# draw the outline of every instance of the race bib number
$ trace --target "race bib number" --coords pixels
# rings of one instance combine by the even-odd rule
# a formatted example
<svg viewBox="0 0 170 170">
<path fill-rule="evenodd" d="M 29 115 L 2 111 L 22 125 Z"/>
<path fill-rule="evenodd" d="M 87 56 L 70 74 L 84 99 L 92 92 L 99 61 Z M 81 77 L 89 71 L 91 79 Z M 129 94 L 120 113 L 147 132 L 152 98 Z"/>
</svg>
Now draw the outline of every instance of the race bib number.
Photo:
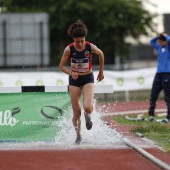
<svg viewBox="0 0 170 170">
<path fill-rule="evenodd" d="M 71 67 L 73 71 L 82 72 L 87 72 L 89 69 L 89 59 L 88 58 L 80 59 L 73 59 L 72 57 L 71 63 Z"/>
</svg>

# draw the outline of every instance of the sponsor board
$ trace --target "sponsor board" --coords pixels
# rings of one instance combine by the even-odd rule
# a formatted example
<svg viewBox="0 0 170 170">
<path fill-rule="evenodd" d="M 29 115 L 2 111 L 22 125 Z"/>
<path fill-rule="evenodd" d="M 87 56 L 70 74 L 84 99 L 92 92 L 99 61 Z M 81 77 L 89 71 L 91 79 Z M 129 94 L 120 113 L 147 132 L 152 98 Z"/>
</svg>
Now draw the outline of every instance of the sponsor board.
<svg viewBox="0 0 170 170">
<path fill-rule="evenodd" d="M 1 100 L 0 105 L 0 141 L 50 141 L 54 140 L 57 133 L 60 129 L 58 125 L 59 121 L 61 121 L 63 116 L 68 116 L 65 114 L 70 106 L 70 98 L 67 92 L 44 93 L 46 92 L 30 92 L 28 93 L 23 93 L 1 94 L 0 96 Z"/>
</svg>

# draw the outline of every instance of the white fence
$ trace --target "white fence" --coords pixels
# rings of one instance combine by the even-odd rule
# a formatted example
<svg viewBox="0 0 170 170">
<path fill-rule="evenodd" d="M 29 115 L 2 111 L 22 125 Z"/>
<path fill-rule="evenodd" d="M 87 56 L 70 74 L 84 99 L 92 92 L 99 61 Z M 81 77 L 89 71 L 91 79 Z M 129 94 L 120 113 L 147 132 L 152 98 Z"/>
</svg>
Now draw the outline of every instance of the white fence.
<svg viewBox="0 0 170 170">
<path fill-rule="evenodd" d="M 113 85 L 114 92 L 115 91 L 127 91 L 151 89 L 152 83 L 156 70 L 156 68 L 144 68 L 146 69 L 142 69 L 123 71 L 110 71 L 106 70 L 104 71 L 104 75 L 105 77 L 103 81 L 99 82 L 97 82 L 96 78 L 97 80 L 98 71 L 94 71 L 95 80 L 95 84 L 112 85 Z M 68 75 L 62 72 L 1 72 L 0 75 L 0 86 L 13 86 L 11 87 L 18 86 L 36 86 L 40 85 L 49 86 L 68 85 Z"/>
</svg>

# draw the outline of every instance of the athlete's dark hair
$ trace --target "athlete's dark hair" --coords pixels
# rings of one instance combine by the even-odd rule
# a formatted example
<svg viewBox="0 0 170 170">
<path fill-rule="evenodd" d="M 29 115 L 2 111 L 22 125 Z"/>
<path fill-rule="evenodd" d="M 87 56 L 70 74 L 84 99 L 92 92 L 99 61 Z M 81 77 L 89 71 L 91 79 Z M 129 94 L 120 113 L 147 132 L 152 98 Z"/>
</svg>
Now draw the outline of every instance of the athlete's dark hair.
<svg viewBox="0 0 170 170">
<path fill-rule="evenodd" d="M 77 22 L 76 22 L 71 25 L 70 26 L 67 32 L 69 36 L 71 36 L 73 38 L 81 37 L 85 37 L 87 35 L 88 31 L 86 26 L 81 20 L 77 20 Z"/>
<path fill-rule="evenodd" d="M 167 33 L 165 32 L 161 33 L 160 33 L 158 37 L 158 40 L 166 41 L 166 39 L 164 35 L 165 34 Z"/>
<path fill-rule="evenodd" d="M 165 36 L 161 34 L 162 35 L 159 35 L 158 39 L 163 41 L 167 41 L 166 40 Z"/>
</svg>

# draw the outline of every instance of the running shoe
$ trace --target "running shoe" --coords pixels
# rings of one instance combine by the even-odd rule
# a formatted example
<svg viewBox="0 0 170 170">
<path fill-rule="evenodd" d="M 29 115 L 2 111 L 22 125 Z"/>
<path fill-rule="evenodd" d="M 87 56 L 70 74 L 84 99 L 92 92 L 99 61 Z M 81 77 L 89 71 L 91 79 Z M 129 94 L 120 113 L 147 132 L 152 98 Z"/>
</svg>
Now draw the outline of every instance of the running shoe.
<svg viewBox="0 0 170 170">
<path fill-rule="evenodd" d="M 86 115 L 88 116 L 85 116 L 86 126 L 87 130 L 90 130 L 92 128 L 93 124 L 91 120 L 91 119 L 90 115 Z"/>
<path fill-rule="evenodd" d="M 150 116 L 149 119 L 150 122 L 154 122 L 154 117 L 152 116 Z"/>
<path fill-rule="evenodd" d="M 169 123 L 170 121 L 170 120 L 169 120 L 166 118 L 162 120 L 161 123 Z"/>
<path fill-rule="evenodd" d="M 81 143 L 82 139 L 81 137 L 77 137 L 74 144 L 77 145 L 79 145 Z"/>
</svg>

